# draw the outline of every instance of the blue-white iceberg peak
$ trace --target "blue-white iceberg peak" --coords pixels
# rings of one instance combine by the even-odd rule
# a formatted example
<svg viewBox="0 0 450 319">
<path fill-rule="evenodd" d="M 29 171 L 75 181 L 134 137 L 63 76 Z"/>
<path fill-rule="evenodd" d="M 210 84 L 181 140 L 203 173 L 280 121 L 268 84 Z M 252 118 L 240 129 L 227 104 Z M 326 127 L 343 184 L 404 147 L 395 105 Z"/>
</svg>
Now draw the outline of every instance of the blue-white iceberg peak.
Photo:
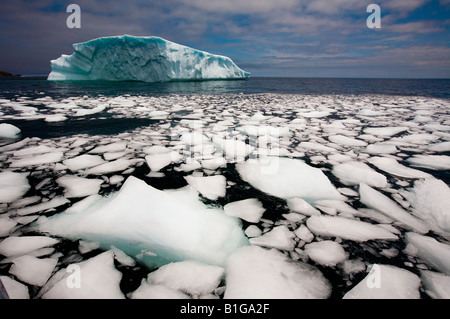
<svg viewBox="0 0 450 319">
<path fill-rule="evenodd" d="M 62 55 L 57 59 L 51 61 L 51 71 L 47 80 L 93 80 L 126 81 L 163 82 L 174 81 L 233 79 L 244 79 L 249 77 L 250 73 L 244 71 L 237 66 L 230 58 L 198 50 L 156 37 L 140 37 L 125 35 L 121 36 L 104 37 L 73 45 L 75 52 L 71 55 Z"/>
</svg>

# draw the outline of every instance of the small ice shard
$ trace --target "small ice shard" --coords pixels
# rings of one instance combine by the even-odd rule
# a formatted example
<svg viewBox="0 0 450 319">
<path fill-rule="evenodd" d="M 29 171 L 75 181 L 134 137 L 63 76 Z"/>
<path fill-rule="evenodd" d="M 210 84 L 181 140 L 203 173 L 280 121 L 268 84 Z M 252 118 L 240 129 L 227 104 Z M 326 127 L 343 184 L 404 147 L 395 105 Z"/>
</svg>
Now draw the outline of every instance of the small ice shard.
<svg viewBox="0 0 450 319">
<path fill-rule="evenodd" d="M 364 279 L 343 296 L 344 299 L 420 299 L 420 294 L 419 290 L 421 282 L 419 277 L 410 271 L 390 265 L 383 265 L 373 264 L 369 273 Z"/>
<path fill-rule="evenodd" d="M 29 290 L 28 292 L 28 287 L 18 282 L 7 276 L 0 276 L 0 281 L 3 285 L 5 289 L 9 299 L 30 299 Z"/>
<path fill-rule="evenodd" d="M 406 178 L 427 178 L 432 177 L 430 174 L 405 166 L 399 163 L 395 159 L 391 158 L 383 157 L 373 157 L 368 159 L 369 163 L 375 166 L 379 169 L 388 173 L 395 176 Z"/>
<path fill-rule="evenodd" d="M 80 170 L 89 168 L 102 164 L 106 163 L 105 162 L 100 156 L 96 155 L 83 154 L 73 158 L 69 159 L 63 161 L 63 164 L 68 167 L 67 168 L 73 172 L 76 172 Z"/>
<path fill-rule="evenodd" d="M 294 234 L 299 238 L 305 242 L 309 243 L 310 242 L 314 239 L 314 236 L 305 225 L 301 225 L 299 228 L 294 231 Z"/>
<path fill-rule="evenodd" d="M 245 231 L 246 236 L 250 238 L 253 237 L 257 237 L 262 235 L 262 230 L 260 229 L 255 225 L 250 225 Z"/>
<path fill-rule="evenodd" d="M 399 222 L 407 228 L 423 234 L 429 231 L 430 227 L 425 223 L 421 220 L 406 211 L 395 202 L 388 197 L 377 191 L 369 186 L 365 184 L 360 184 L 359 190 L 360 194 L 360 202 L 364 204 L 368 207 L 375 209 L 381 213 Z"/>
<path fill-rule="evenodd" d="M 122 151 L 126 149 L 127 143 L 123 141 L 119 142 L 116 142 L 104 145 L 100 145 L 89 151 L 89 153 L 96 154 L 101 154 L 109 152 L 118 152 Z"/>
<path fill-rule="evenodd" d="M 41 259 L 31 256 L 26 255 L 13 259 L 13 264 L 10 269 L 9 272 L 20 280 L 34 286 L 43 286 L 47 281 L 50 277 L 57 263 L 58 259 L 56 258 L 47 258 Z"/>
<path fill-rule="evenodd" d="M 24 236 L 20 237 L 12 236 L 7 238 L 0 242 L 0 255 L 8 257 L 19 255 L 23 255 L 31 252 L 38 249 L 55 245 L 59 242 L 59 240 L 44 236 Z"/>
<path fill-rule="evenodd" d="M 126 296 L 129 298 L 132 299 L 190 299 L 187 295 L 181 292 L 174 290 L 162 285 L 155 285 L 149 284 L 145 281 L 143 281 L 140 286 L 136 290 Z"/>
<path fill-rule="evenodd" d="M 57 122 L 62 122 L 67 120 L 67 117 L 62 114 L 53 114 L 45 117 L 45 121 L 50 123 Z"/>
<path fill-rule="evenodd" d="M 64 175 L 56 180 L 59 185 L 65 188 L 65 197 L 69 198 L 86 197 L 90 195 L 96 194 L 99 192 L 101 184 L 104 182 L 100 179 L 91 179 L 68 175 Z"/>
<path fill-rule="evenodd" d="M 408 127 L 403 127 L 399 126 L 401 127 L 367 127 L 363 129 L 364 133 L 373 135 L 381 137 L 390 137 L 406 131 L 408 130 Z"/>
<path fill-rule="evenodd" d="M 99 201 L 94 201 L 91 206 L 78 212 L 64 213 L 52 216 L 38 225 L 38 230 L 55 234 L 73 239 L 81 239 L 100 242 L 102 248 L 107 249 L 113 245 L 146 266 L 151 267 L 160 266 L 170 262 L 190 259 L 215 265 L 223 265 L 230 254 L 244 245 L 248 245 L 248 241 L 242 230 L 238 219 L 225 215 L 221 209 L 209 208 L 199 201 L 198 194 L 190 188 L 168 191 L 161 191 L 154 188 L 134 177 L 129 177 L 122 186 L 119 192 L 109 198 L 105 198 Z"/>
<path fill-rule="evenodd" d="M 188 176 L 184 177 L 187 182 L 200 193 L 207 198 L 212 200 L 216 200 L 220 197 L 224 197 L 226 193 L 226 178 L 221 175 L 213 175 L 215 176 L 198 177 L 192 176 Z"/>
<path fill-rule="evenodd" d="M 294 262 L 280 252 L 274 249 L 269 250 L 256 246 L 252 246 L 242 248 L 230 257 L 227 264 L 226 273 L 226 287 L 224 299 L 321 299 L 328 298 L 331 293 L 331 285 L 319 270 L 311 266 L 301 262 Z"/>
<path fill-rule="evenodd" d="M 114 256 L 112 251 L 107 251 L 83 262 L 69 265 L 64 271 L 65 273 L 60 280 L 53 282 L 51 287 L 44 287 L 47 291 L 40 297 L 43 299 L 121 299 L 125 298 L 120 289 L 120 282 L 122 278 L 122 274 L 114 267 Z"/>
<path fill-rule="evenodd" d="M 104 37 L 73 45 L 75 52 L 71 55 L 63 55 L 57 59 L 51 61 L 52 72 L 48 75 L 48 80 L 95 80 L 163 82 L 169 81 L 192 80 L 235 79 L 249 78 L 250 74 L 242 70 L 228 57 L 216 55 L 194 49 L 157 37 L 139 37 L 127 35 L 120 36 Z"/>
<path fill-rule="evenodd" d="M 11 124 L 5 123 L 1 123 L 0 126 L 0 138 L 7 138 L 12 139 L 16 138 L 20 135 L 21 131 L 20 129 L 15 126 Z"/>
<path fill-rule="evenodd" d="M 259 237 L 250 238 L 249 242 L 253 245 L 257 245 L 267 247 L 276 248 L 281 250 L 292 251 L 295 246 L 294 235 L 284 224 L 279 226 L 275 227 L 270 231 L 266 233 Z"/>
<path fill-rule="evenodd" d="M 339 243 L 333 241 L 327 240 L 317 242 L 313 242 L 304 246 L 304 249 L 307 255 L 315 262 L 319 264 L 324 266 L 328 266 L 332 267 L 346 260 L 347 256 L 344 249 Z"/>
<path fill-rule="evenodd" d="M 224 274 L 224 269 L 221 267 L 209 265 L 194 261 L 186 260 L 188 261 L 176 262 L 165 265 L 147 275 L 147 283 L 155 285 L 163 285 L 173 290 L 182 292 L 194 296 L 203 296 L 212 293 L 218 286 Z"/>
<path fill-rule="evenodd" d="M 407 160 L 412 166 L 421 167 L 433 170 L 450 170 L 450 156 L 442 155 L 423 155 L 419 154 L 411 157 Z"/>
<path fill-rule="evenodd" d="M 412 209 L 412 213 L 418 217 L 426 221 L 431 225 L 436 226 L 439 230 L 450 233 L 450 213 L 449 209 L 450 205 L 450 189 L 445 182 L 432 178 L 430 179 L 419 180 L 414 183 L 414 187 L 410 192 L 406 192 L 405 196 L 409 203 L 411 203 Z"/>
<path fill-rule="evenodd" d="M 448 244 L 442 243 L 431 237 L 427 236 L 420 235 L 412 232 L 406 233 L 406 240 L 408 244 L 405 250 L 410 254 L 412 254 L 423 260 L 426 264 L 435 269 L 450 276 L 450 245 Z"/>
<path fill-rule="evenodd" d="M 8 171 L 3 171 L 5 172 L 0 172 L 0 203 L 11 203 L 19 199 L 26 194 L 30 187 L 27 176 L 29 174 L 12 172 Z"/>
<path fill-rule="evenodd" d="M 367 165 L 363 163 L 354 161 L 343 163 L 333 166 L 332 173 L 344 184 L 349 186 L 356 185 L 363 183 L 367 184 L 374 187 L 378 187 L 382 188 L 387 186 L 387 180 L 385 176 L 377 172 L 371 168 Z"/>
<path fill-rule="evenodd" d="M 205 168 L 203 169 L 215 170 L 219 168 L 220 167 L 224 167 L 226 166 L 226 162 L 225 158 L 221 157 L 217 157 L 217 158 L 208 159 L 204 160 L 201 161 L 201 167 Z"/>
<path fill-rule="evenodd" d="M 252 223 L 258 223 L 260 219 L 265 211 L 265 209 L 262 204 L 258 199 L 254 198 L 247 199 L 229 203 L 224 206 L 224 213 L 230 216 L 238 217 Z"/>
<path fill-rule="evenodd" d="M 271 195 L 285 199 L 296 197 L 302 198 L 306 200 L 329 199 L 343 199 L 340 194 L 321 170 L 310 166 L 300 160 L 286 158 L 272 157 L 266 157 L 255 160 L 250 160 L 243 163 L 237 163 L 236 168 L 242 179 L 246 181 L 256 188 Z"/>
<path fill-rule="evenodd" d="M 307 221 L 307 228 L 313 233 L 320 236 L 331 237 L 335 237 L 361 242 L 378 239 L 385 240 L 396 240 L 399 238 L 389 231 L 379 226 L 362 221 L 336 216 L 335 217 L 329 216 L 312 216 Z"/>
<path fill-rule="evenodd" d="M 425 270 L 421 270 L 421 278 L 426 291 L 428 295 L 435 299 L 450 299 L 450 276 L 441 273 Z"/>
</svg>

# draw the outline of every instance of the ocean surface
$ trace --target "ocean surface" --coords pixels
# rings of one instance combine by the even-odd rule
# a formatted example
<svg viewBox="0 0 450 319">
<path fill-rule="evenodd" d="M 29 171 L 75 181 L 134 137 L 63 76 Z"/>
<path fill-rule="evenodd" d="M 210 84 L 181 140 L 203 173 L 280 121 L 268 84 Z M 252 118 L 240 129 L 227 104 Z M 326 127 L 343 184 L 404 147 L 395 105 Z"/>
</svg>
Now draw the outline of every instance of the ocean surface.
<svg viewBox="0 0 450 319">
<path fill-rule="evenodd" d="M 450 270 L 450 220 L 448 215 L 450 174 L 450 79 L 346 79 L 296 78 L 250 78 L 246 80 L 160 83 L 123 82 L 48 81 L 43 77 L 0 78 L 0 124 L 11 124 L 21 132 L 11 137 L 11 127 L 0 126 L 0 259 L 0 274 L 24 285 L 30 298 L 40 298 L 68 294 L 75 298 L 96 296 L 137 298 L 138 296 L 232 298 L 276 297 L 278 293 L 287 298 L 318 298 L 367 297 L 379 293 L 388 298 L 435 298 L 439 279 Z M 70 264 L 91 261 L 110 248 L 114 245 L 114 264 L 104 272 L 117 279 L 116 272 L 121 273 L 117 287 L 98 287 L 97 295 L 82 290 L 73 291 L 48 279 Z M 183 263 L 187 258 L 222 267 L 223 272 L 205 269 L 211 279 L 200 294 L 191 286 L 176 288 L 160 270 L 181 281 L 192 268 L 163 269 L 171 261 Z M 197 216 L 189 218 L 199 208 L 231 219 L 238 230 L 225 223 L 203 228 L 191 227 L 190 220 L 203 221 Z M 367 290 L 363 281 L 373 265 L 385 265 L 385 290 Z M 25 251 L 13 240 L 34 235 L 37 243 L 49 238 L 58 240 L 57 244 L 44 244 L 36 250 Z M 153 205 L 163 211 L 187 208 L 185 214 L 169 225 L 162 211 L 154 212 L 153 229 L 146 218 L 152 211 Z M 22 259 L 14 266 L 14 257 L 26 254 L 43 261 L 39 281 L 26 275 L 37 266 L 36 260 Z M 121 188 L 127 183 L 149 198 L 137 197 Z M 113 200 L 111 216 L 101 215 L 101 208 Z M 250 243 L 249 258 L 234 251 Z M 265 292 L 260 282 L 279 282 Z M 84 211 L 93 213 L 98 219 L 81 218 Z M 186 232 L 187 250 L 178 239 Z M 71 209 L 70 224 L 63 216 Z M 2 242 L 11 238 L 13 242 L 2 248 Z M 203 240 L 188 232 L 203 233 Z M 164 290 L 152 290 L 156 284 L 164 286 Z M 170 228 L 170 236 L 158 230 Z M 147 282 L 149 289 L 141 280 L 150 274 Z M 307 285 L 300 272 L 308 275 Z M 433 255 L 434 249 L 445 252 Z"/>
</svg>

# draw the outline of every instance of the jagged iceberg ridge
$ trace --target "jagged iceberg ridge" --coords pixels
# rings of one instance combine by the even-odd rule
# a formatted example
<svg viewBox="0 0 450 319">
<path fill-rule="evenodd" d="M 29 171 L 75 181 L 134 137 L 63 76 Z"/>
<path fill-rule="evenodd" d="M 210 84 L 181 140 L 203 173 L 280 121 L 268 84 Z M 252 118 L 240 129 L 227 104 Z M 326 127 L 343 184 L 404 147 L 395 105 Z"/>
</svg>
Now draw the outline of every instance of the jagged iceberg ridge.
<svg viewBox="0 0 450 319">
<path fill-rule="evenodd" d="M 173 81 L 196 80 L 239 79 L 249 78 L 250 73 L 243 71 L 228 57 L 216 55 L 185 46 L 157 37 L 139 37 L 125 35 L 121 36 L 104 37 L 73 45 L 75 52 L 71 55 L 62 55 L 57 59 L 51 61 L 51 71 L 47 80 L 94 80 L 127 81 L 163 82 Z"/>
</svg>

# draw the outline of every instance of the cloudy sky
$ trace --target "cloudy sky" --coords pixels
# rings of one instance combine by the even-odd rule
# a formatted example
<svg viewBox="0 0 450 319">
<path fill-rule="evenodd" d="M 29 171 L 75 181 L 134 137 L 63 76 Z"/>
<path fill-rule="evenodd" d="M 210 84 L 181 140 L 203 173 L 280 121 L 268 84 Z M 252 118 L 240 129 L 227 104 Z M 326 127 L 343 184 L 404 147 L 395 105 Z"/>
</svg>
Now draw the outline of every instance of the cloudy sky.
<svg viewBox="0 0 450 319">
<path fill-rule="evenodd" d="M 12 0 L 3 2 L 0 7 L 0 70 L 31 75 L 50 73 L 50 60 L 73 52 L 72 44 L 103 36 L 128 34 L 132 35 L 159 36 L 175 42 L 213 53 L 229 56 L 242 68 L 256 76 L 319 77 L 363 77 L 450 78 L 450 0 L 122 0 L 118 1 L 88 0 L 59 1 L 55 0 Z M 66 9 L 71 2 L 81 7 L 81 29 L 69 29 L 66 25 L 67 14 Z M 366 25 L 367 14 L 366 9 L 371 2 L 381 7 L 381 29 L 369 29 Z"/>
</svg>

